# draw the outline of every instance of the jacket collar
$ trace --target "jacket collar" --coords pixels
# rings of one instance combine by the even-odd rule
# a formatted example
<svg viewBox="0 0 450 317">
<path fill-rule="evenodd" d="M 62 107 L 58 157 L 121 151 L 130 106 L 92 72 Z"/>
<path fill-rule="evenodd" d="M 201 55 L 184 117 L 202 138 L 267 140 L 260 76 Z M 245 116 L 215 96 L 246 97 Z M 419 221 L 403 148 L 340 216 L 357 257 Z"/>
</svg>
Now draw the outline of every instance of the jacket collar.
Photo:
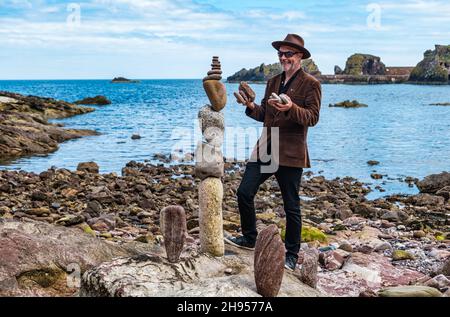
<svg viewBox="0 0 450 317">
<path fill-rule="evenodd" d="M 306 75 L 306 74 L 302 67 L 297 73 L 290 86 L 289 93 L 293 92 L 297 90 L 304 80 Z M 283 76 L 284 72 L 282 72 L 274 78 L 274 82 L 273 84 L 277 91 L 281 83 Z"/>
</svg>

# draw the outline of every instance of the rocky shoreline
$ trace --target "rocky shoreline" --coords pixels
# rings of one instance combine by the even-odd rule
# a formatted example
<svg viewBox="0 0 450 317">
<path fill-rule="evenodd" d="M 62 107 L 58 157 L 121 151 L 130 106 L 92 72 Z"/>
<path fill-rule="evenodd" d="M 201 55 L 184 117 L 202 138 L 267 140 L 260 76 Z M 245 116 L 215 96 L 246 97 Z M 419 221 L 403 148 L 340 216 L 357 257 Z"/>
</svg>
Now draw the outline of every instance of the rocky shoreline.
<svg viewBox="0 0 450 317">
<path fill-rule="evenodd" d="M 50 98 L 44 98 L 33 96 L 26 96 L 15 93 L 0 91 L 0 161 L 6 161 L 23 156 L 42 154 L 47 154 L 57 150 L 59 143 L 69 140 L 85 136 L 98 135 L 97 131 L 74 129 L 64 129 L 62 124 L 55 124 L 47 122 L 50 119 L 59 119 L 87 113 L 94 111 L 93 108 L 82 107 L 63 101 L 57 100 Z"/>
<path fill-rule="evenodd" d="M 448 267 L 449 255 L 450 177 L 445 173 L 427 178 L 416 185 L 424 192 L 413 196 L 394 195 L 370 201 L 364 196 L 372 189 L 353 178 L 338 178 L 331 180 L 306 172 L 301 187 L 303 226 L 303 242 L 299 262 L 301 266 L 305 253 L 312 249 L 320 251 L 317 289 L 323 295 L 342 296 L 376 295 L 380 289 L 390 286 L 426 283 L 448 294 L 450 285 Z M 195 167 L 191 165 L 168 166 L 130 162 L 123 168 L 121 176 L 114 174 L 99 174 L 95 163 L 81 164 L 77 171 L 53 168 L 38 174 L 21 171 L 0 171 L 0 240 L 7 239 L 8 227 L 22 223 L 47 224 L 48 230 L 70 227 L 71 234 L 122 248 L 133 243 L 134 254 L 163 246 L 163 240 L 159 222 L 161 209 L 170 205 L 181 205 L 186 211 L 188 232 L 186 250 L 193 252 L 199 249 L 198 186 L 201 180 L 195 177 Z M 281 195 L 275 179 L 271 179 L 262 185 L 255 201 L 259 231 L 273 223 L 279 228 L 283 237 L 285 222 Z M 236 191 L 243 173 L 244 162 L 225 162 L 223 213 L 225 235 L 239 235 L 239 217 L 236 198 Z M 67 289 L 59 290 L 55 279 L 51 287 L 44 283 L 18 283 L 19 287 L 9 293 L 0 286 L 0 294 L 27 294 L 68 295 Z M 0 284 L 28 272 L 41 272 L 50 268 L 47 262 L 31 260 L 26 272 L 17 272 L 17 266 L 12 270 L 7 256 L 0 259 Z M 15 245 L 0 243 L 5 249 L 2 254 L 29 252 Z M 102 261 L 95 261 L 84 267 L 83 272 L 97 266 Z M 35 257 L 47 257 L 37 248 Z M 39 238 L 31 233 L 28 242 Z M 46 243 L 40 241 L 40 249 Z"/>
</svg>

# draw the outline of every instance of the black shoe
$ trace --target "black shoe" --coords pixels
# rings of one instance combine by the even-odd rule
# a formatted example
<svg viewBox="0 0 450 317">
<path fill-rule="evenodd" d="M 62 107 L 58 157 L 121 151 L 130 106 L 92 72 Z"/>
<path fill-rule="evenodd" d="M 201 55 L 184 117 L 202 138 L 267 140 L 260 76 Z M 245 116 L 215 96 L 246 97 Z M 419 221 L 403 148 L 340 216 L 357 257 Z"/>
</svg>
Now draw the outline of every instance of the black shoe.
<svg viewBox="0 0 450 317">
<path fill-rule="evenodd" d="M 291 256 L 286 256 L 285 263 L 285 268 L 291 271 L 294 271 L 296 267 L 297 261 L 297 259 L 295 257 Z"/>
<path fill-rule="evenodd" d="M 254 250 L 255 246 L 255 242 L 250 242 L 247 238 L 243 236 L 238 236 L 240 237 L 226 237 L 225 236 L 224 241 L 229 244 L 243 249 L 250 250 Z"/>
</svg>

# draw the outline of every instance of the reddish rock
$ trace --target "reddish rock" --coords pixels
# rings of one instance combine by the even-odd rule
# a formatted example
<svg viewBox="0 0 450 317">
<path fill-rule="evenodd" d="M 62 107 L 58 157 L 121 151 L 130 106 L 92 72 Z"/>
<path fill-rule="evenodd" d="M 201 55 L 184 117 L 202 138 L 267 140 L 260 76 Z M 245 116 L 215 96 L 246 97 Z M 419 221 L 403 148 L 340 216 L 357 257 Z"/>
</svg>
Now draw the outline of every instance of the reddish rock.
<svg viewBox="0 0 450 317">
<path fill-rule="evenodd" d="M 341 268 L 345 261 L 345 258 L 338 252 L 332 250 L 319 254 L 319 260 L 320 262 L 326 269 L 331 271 L 336 270 Z"/>
<path fill-rule="evenodd" d="M 221 82 L 217 80 L 207 80 L 203 82 L 203 86 L 206 93 L 211 103 L 212 108 L 216 111 L 220 111 L 221 110 L 225 107 L 227 99 L 226 90 L 225 85 Z M 213 74 L 209 77 L 214 76 Z"/>
<path fill-rule="evenodd" d="M 369 290 L 377 291 L 382 287 L 414 284 L 420 279 L 424 277 L 423 274 L 406 268 L 393 266 L 389 258 L 377 253 L 365 254 L 355 252 L 345 264 L 342 269 L 330 272 L 320 272 L 318 275 L 318 290 L 323 292 L 330 296 L 358 296 L 363 292 Z"/>
<path fill-rule="evenodd" d="M 273 224 L 262 230 L 259 234 L 256 242 L 254 260 L 254 270 L 257 292 L 264 297 L 275 297 L 279 293 L 284 272 L 285 256 L 285 248 L 278 231 L 277 226 Z"/>
<path fill-rule="evenodd" d="M 99 166 L 94 162 L 83 162 L 78 164 L 77 169 L 79 171 L 83 171 L 91 173 L 99 173 Z"/>
<path fill-rule="evenodd" d="M 450 280 L 445 276 L 441 274 L 434 277 L 425 282 L 424 285 L 427 286 L 435 288 L 439 290 L 444 290 L 450 287 Z"/>
<path fill-rule="evenodd" d="M 243 92 L 247 98 L 248 101 L 254 101 L 256 97 L 256 95 L 252 88 L 246 83 L 248 82 L 241 82 L 239 86 L 239 90 Z"/>
<path fill-rule="evenodd" d="M 319 255 L 317 249 L 311 248 L 304 252 L 301 270 L 300 271 L 300 280 L 305 284 L 313 288 L 317 288 L 317 282 L 318 278 L 317 276 L 318 272 L 319 260 Z"/>
<path fill-rule="evenodd" d="M 444 264 L 441 270 L 440 269 L 441 274 L 448 276 L 450 276 L 450 257 L 449 257 Z"/>
<path fill-rule="evenodd" d="M 163 229 L 164 243 L 169 261 L 173 263 L 178 262 L 181 253 L 183 249 L 186 237 L 187 228 L 186 223 L 186 216 L 184 208 L 180 206 L 170 206 L 165 208 L 161 212 L 161 221 L 164 225 Z"/>
<path fill-rule="evenodd" d="M 423 180 L 416 182 L 417 187 L 419 188 L 420 192 L 425 193 L 435 193 L 441 189 L 447 186 L 450 186 L 450 173 L 446 172 L 441 172 L 443 173 L 430 175 L 424 178 Z"/>
</svg>

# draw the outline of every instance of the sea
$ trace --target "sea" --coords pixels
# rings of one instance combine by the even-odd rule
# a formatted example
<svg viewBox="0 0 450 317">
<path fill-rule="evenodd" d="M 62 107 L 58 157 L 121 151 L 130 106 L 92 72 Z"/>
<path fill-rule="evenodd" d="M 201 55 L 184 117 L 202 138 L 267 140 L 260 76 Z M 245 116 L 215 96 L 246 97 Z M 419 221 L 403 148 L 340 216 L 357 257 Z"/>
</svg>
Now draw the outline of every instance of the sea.
<svg viewBox="0 0 450 317">
<path fill-rule="evenodd" d="M 312 166 L 309 170 L 328 179 L 350 176 L 368 184 L 373 190 L 367 197 L 371 199 L 393 194 L 415 194 L 419 189 L 404 182 L 405 177 L 422 178 L 428 175 L 450 170 L 450 107 L 429 104 L 450 102 L 450 86 L 430 86 L 403 84 L 381 85 L 324 85 L 322 87 L 323 98 L 319 124 L 309 129 L 308 144 Z M 94 107 L 94 112 L 69 118 L 50 121 L 63 124 L 68 128 L 97 130 L 101 135 L 86 137 L 62 143 L 57 151 L 48 155 L 25 157 L 1 164 L 0 169 L 32 171 L 37 173 L 55 167 L 75 170 L 79 162 L 96 161 L 102 173 L 116 172 L 120 175 L 121 169 L 130 161 L 157 163 L 153 158 L 155 154 L 171 154 L 180 158 L 194 150 L 201 137 L 197 118 L 198 112 L 208 101 L 200 79 L 169 80 L 142 80 L 138 83 L 126 84 L 112 83 L 108 80 L 42 80 L 0 81 L 0 90 L 59 99 L 71 102 L 87 97 L 103 95 L 112 101 L 111 105 Z M 248 158 L 262 128 L 262 123 L 253 120 L 245 115 L 244 107 L 236 103 L 233 93 L 239 84 L 225 83 L 229 100 L 224 110 L 226 129 L 223 151 L 226 158 L 244 160 Z M 355 100 L 367 104 L 367 108 L 344 109 L 328 106 L 345 100 Z M 258 101 L 264 96 L 265 84 L 253 84 Z M 371 173 L 383 174 L 383 178 L 379 180 L 371 179 Z M 380 161 L 379 165 L 371 166 L 366 162 L 372 160 Z M 139 134 L 141 139 L 131 139 L 132 134 Z M 383 190 L 375 189 L 376 185 Z"/>
</svg>

